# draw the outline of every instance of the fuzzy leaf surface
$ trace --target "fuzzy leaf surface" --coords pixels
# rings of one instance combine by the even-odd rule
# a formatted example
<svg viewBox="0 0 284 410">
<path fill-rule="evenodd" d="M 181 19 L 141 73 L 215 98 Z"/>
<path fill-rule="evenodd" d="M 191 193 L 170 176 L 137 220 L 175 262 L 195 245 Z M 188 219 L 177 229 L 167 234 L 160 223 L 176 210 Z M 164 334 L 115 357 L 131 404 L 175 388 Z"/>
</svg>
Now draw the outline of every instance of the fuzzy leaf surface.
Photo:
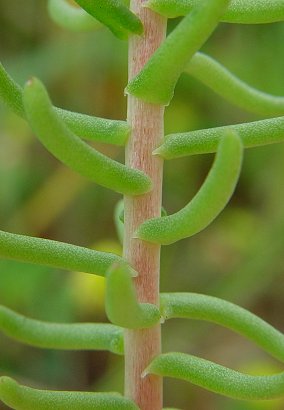
<svg viewBox="0 0 284 410">
<path fill-rule="evenodd" d="M 119 326 L 132 329 L 139 329 L 151 327 L 160 321 L 161 315 L 157 306 L 147 303 L 140 303 L 138 302 L 132 278 L 128 268 L 126 264 L 115 263 L 110 269 L 107 274 L 106 297 L 106 312 L 110 321 L 116 325 Z"/>
<path fill-rule="evenodd" d="M 263 376 L 254 376 L 241 373 L 201 358 L 182 353 L 167 353 L 156 357 L 150 364 L 146 370 L 144 375 L 152 374 L 184 380 L 214 392 L 231 398 L 245 400 L 266 400 L 279 398 L 284 396 L 284 372 L 273 375 Z"/>
<path fill-rule="evenodd" d="M 191 75 L 207 86 L 226 100 L 233 104 L 250 112 L 271 116 L 284 115 L 284 97 L 272 95 L 255 89 L 239 79 L 217 61 L 203 53 L 196 53 L 187 66 L 185 72 Z"/>
<path fill-rule="evenodd" d="M 0 331 L 11 338 L 23 343 L 40 348 L 67 350 L 107 350 L 117 354 L 123 354 L 123 329 L 110 324 L 86 323 L 75 323 L 71 324 L 57 323 L 50 323 L 28 318 L 0 305 Z"/>
<path fill-rule="evenodd" d="M 54 267 L 71 271 L 80 271 L 95 274 L 101 276 L 105 276 L 106 272 L 114 262 L 123 261 L 121 257 L 111 253 L 97 251 L 87 248 L 57 241 L 47 239 L 15 234 L 7 232 L 0 231 L 0 258 L 17 260 L 23 262 Z"/>
<path fill-rule="evenodd" d="M 170 134 L 166 136 L 162 145 L 154 151 L 154 155 L 159 155 L 168 160 L 182 157 L 190 155 L 213 153 L 217 151 L 219 143 L 226 133 L 230 130 L 238 134 L 242 141 L 244 148 L 250 148 L 275 143 L 279 143 L 284 142 L 284 116 L 275 118 L 247 123 L 233 125 L 206 129 L 182 133 Z"/>
<path fill-rule="evenodd" d="M 274 357 L 284 362 L 284 334 L 277 330 L 266 322 L 252 313 L 234 304 L 212 296 L 190 293 L 166 293 L 161 295 L 161 314 L 165 319 L 180 318 L 185 318 L 212 322 L 230 329 L 248 338 Z"/>
<path fill-rule="evenodd" d="M 92 16 L 106 26 L 112 31 L 114 35 L 121 39 L 126 39 L 130 33 L 135 34 L 143 34 L 143 26 L 139 18 L 133 13 L 129 9 L 121 0 L 97 0 L 93 1 L 87 0 L 76 0 L 76 4 L 77 3 Z"/>
<path fill-rule="evenodd" d="M 152 183 L 150 178 L 141 171 L 130 168 L 103 155 L 87 144 L 69 130 L 54 110 L 48 95 L 44 87 L 40 81 L 36 79 L 32 79 L 26 85 L 23 98 L 26 114 L 29 122 L 36 135 L 45 147 L 49 151 L 58 159 L 73 170 L 102 186 L 127 195 L 139 195 L 148 192 L 152 189 Z"/>
<path fill-rule="evenodd" d="M 117 145 L 125 145 L 126 142 L 130 133 L 130 126 L 124 121 L 120 121 L 105 119 L 79 113 L 71 112 L 60 108 L 54 107 L 55 110 L 58 115 L 75 134 L 88 140 L 102 142 Z M 15 82 L 0 63 L 0 98 L 7 107 L 23 118 L 26 118 L 26 115 L 23 104 L 23 90 L 21 86 Z"/>
<path fill-rule="evenodd" d="M 247 24 L 258 24 L 278 22 L 284 20 L 284 5 L 282 0 L 231 0 L 227 9 L 221 17 L 221 22 Z M 146 5 L 153 10 L 167 17 L 171 18 L 185 15 L 192 11 L 193 7 L 201 0 L 148 0 Z"/>
<path fill-rule="evenodd" d="M 149 103 L 164 105 L 168 105 L 172 98 L 176 84 L 186 65 L 194 55 L 209 37 L 217 26 L 221 15 L 229 3 L 229 0 L 200 0 L 194 7 L 192 12 L 183 19 L 173 31 L 169 34 L 167 38 L 152 56 L 138 75 L 131 80 L 126 88 L 126 92 Z"/>
<path fill-rule="evenodd" d="M 239 177 L 242 163 L 243 150 L 241 141 L 237 134 L 229 131 L 220 142 L 214 163 L 203 185 L 193 199 L 183 208 L 179 211 L 171 215 L 159 218 L 151 218 L 140 225 L 137 230 L 134 236 L 145 241 L 167 245 L 175 242 L 181 239 L 189 237 L 199 232 L 205 228 L 217 217 L 227 204 L 233 193 Z"/>
<path fill-rule="evenodd" d="M 8 377 L 0 377 L 0 400 L 10 407 L 16 410 L 79 410 L 140 410 L 133 402 L 117 393 L 104 393 L 82 392 L 58 391 L 39 390 L 20 385 L 14 380 Z"/>
</svg>

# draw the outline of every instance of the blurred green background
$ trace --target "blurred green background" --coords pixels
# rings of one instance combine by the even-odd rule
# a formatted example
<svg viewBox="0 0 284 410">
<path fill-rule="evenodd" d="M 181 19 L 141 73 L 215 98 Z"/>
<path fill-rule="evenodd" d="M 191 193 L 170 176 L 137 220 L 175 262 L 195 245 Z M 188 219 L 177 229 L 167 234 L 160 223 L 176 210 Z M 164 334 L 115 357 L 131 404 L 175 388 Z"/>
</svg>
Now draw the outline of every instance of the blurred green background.
<svg viewBox="0 0 284 410">
<path fill-rule="evenodd" d="M 161 291 L 189 291 L 210 294 L 241 304 L 283 331 L 284 289 L 284 144 L 246 150 L 243 170 L 236 193 L 227 208 L 208 229 L 194 237 L 162 249 Z M 49 18 L 45 1 L 33 0 L 17 1 L 0 0 L 0 60 L 13 77 L 22 84 L 32 75 L 38 76 L 46 85 L 55 104 L 68 109 L 114 119 L 126 119 L 126 99 L 123 92 L 127 79 L 127 44 L 116 39 L 105 29 L 92 33 L 72 33 L 60 29 Z M 88 182 L 63 166 L 44 149 L 33 135 L 28 125 L 0 104 L 0 223 L 3 230 L 50 238 L 112 252 L 121 252 L 113 221 L 113 209 L 120 196 Z M 59 322 L 90 321 L 106 321 L 103 304 L 104 294 L 104 279 L 76 272 L 67 272 L 2 260 L 0 264 L 0 303 L 35 318 Z M 18 344 L 0 334 L 0 373 L 14 377 L 20 382 L 42 388 L 82 390 L 123 390 L 123 359 L 104 352 L 64 352 L 35 349 Z M 223 63 L 241 78 L 258 88 L 279 95 L 284 94 L 284 23 L 254 26 L 222 24 L 202 49 Z M 224 329 L 203 323 L 175 319 L 163 327 L 163 351 L 179 351 L 191 353 L 239 370 L 259 374 L 268 374 L 282 369 L 279 364 L 252 344 Z M 256 120 L 261 118 L 231 106 L 195 80 L 183 75 L 178 84 L 174 100 L 166 112 L 166 133 L 198 129 Z M 164 205 L 169 213 L 179 209 L 194 195 L 209 170 L 213 156 L 205 155 L 170 161 L 165 164 Z M 220 397 L 181 381 L 165 380 L 165 405 L 197 410 L 233 410 L 284 409 L 284 401 L 254 403 L 240 402 Z M 97 148 L 111 156 L 123 161 L 123 149 L 96 144 Z M 170 30 L 177 21 L 170 21 Z"/>
</svg>

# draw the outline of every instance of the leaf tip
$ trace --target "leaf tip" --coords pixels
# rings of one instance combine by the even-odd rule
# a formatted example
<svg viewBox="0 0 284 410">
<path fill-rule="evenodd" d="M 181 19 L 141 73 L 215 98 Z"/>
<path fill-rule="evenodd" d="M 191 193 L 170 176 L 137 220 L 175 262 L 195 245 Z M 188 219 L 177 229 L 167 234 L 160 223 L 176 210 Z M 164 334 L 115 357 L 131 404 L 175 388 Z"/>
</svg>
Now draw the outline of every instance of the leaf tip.
<svg viewBox="0 0 284 410">
<path fill-rule="evenodd" d="M 160 147 L 159 147 L 152 151 L 152 155 L 154 156 L 158 156 L 163 157 L 163 150 L 161 145 Z"/>
<path fill-rule="evenodd" d="M 134 278 L 138 277 L 139 273 L 133 268 L 130 266 L 129 271 L 132 277 Z"/>
<path fill-rule="evenodd" d="M 137 228 L 137 231 L 135 231 L 132 237 L 132 239 L 137 240 L 142 240 L 142 239 L 139 235 L 139 231 Z"/>
<path fill-rule="evenodd" d="M 31 87 L 40 82 L 39 81 L 36 77 L 35 77 L 33 76 L 29 78 L 25 84 L 25 86 L 26 88 Z"/>
<path fill-rule="evenodd" d="M 149 368 L 148 366 L 142 373 L 141 376 L 142 379 L 146 378 L 149 374 L 150 373 Z"/>
</svg>

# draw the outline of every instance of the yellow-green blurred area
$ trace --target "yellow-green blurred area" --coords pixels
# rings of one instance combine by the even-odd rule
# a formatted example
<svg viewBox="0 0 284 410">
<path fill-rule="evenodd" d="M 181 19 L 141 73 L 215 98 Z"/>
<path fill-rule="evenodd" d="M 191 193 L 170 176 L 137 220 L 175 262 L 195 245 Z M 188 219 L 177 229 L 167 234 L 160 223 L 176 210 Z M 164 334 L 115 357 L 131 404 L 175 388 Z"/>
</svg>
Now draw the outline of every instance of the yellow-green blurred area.
<svg viewBox="0 0 284 410">
<path fill-rule="evenodd" d="M 162 249 L 161 291 L 188 291 L 210 294 L 241 304 L 284 332 L 284 143 L 246 150 L 242 174 L 235 195 L 226 209 L 209 228 L 194 237 Z M 31 76 L 37 76 L 45 83 L 55 104 L 68 109 L 113 119 L 126 119 L 126 100 L 124 93 L 127 77 L 127 44 L 116 39 L 105 29 L 96 32 L 80 34 L 65 31 L 56 26 L 48 17 L 46 0 L 0 0 L 0 61 L 21 85 Z M 122 252 L 113 221 L 113 209 L 120 196 L 87 181 L 64 167 L 40 145 L 28 125 L 0 104 L 0 229 L 64 241 L 105 251 Z M 0 303 L 34 318 L 60 322 L 107 321 L 104 311 L 104 279 L 80 273 L 67 272 L 2 260 L 0 264 Z M 0 335 L 0 374 L 12 376 L 22 383 L 41 388 L 107 391 L 123 391 L 123 359 L 104 352 L 67 352 L 43 350 L 23 346 Z M 284 95 L 284 23 L 254 26 L 221 24 L 203 49 L 253 86 L 276 95 Z M 249 342 L 231 332 L 209 324 L 182 320 L 172 320 L 163 327 L 163 351 L 180 351 L 194 354 L 238 370 L 254 374 L 267 374 L 280 371 L 283 367 Z M 175 97 L 166 113 L 166 133 L 178 132 L 257 120 L 261 118 L 234 107 L 188 76 L 182 76 L 178 84 Z M 170 161 L 165 164 L 164 206 L 170 214 L 181 208 L 196 192 L 209 170 L 213 156 L 205 155 Z M 165 405 L 188 410 L 282 410 L 284 402 L 278 401 L 257 403 L 239 402 L 217 396 L 184 382 L 165 380 Z M 95 145 L 112 158 L 123 161 L 123 148 Z M 177 22 L 171 21 L 169 28 Z"/>
</svg>

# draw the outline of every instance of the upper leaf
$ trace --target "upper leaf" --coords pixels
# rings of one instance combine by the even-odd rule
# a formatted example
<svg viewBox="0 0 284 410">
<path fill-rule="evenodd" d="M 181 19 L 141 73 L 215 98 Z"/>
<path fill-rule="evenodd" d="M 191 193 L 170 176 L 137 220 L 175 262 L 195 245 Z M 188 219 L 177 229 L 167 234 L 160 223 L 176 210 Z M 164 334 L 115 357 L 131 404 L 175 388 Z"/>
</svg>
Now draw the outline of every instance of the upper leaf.
<svg viewBox="0 0 284 410">
<path fill-rule="evenodd" d="M 208 38 L 216 27 L 222 13 L 230 0 L 200 0 L 195 6 L 192 12 L 182 20 L 152 56 L 138 75 L 131 80 L 126 88 L 126 92 L 150 103 L 168 105 L 173 96 L 176 83 L 188 62 Z"/>
<path fill-rule="evenodd" d="M 127 38 L 129 33 L 138 34 L 143 34 L 143 26 L 139 18 L 133 13 L 119 0 L 75 0 L 79 5 L 91 15 L 106 26 L 118 37 L 122 39 Z"/>
<path fill-rule="evenodd" d="M 258 121 L 227 126 L 205 129 L 183 133 L 171 134 L 167 135 L 162 145 L 156 149 L 153 153 L 161 156 L 165 159 L 171 159 L 178 158 L 189 155 L 212 153 L 217 151 L 220 141 L 229 130 L 235 131 L 240 137 L 245 148 L 255 147 L 268 144 L 284 142 L 284 117 L 279 117 L 277 118 L 269 119 Z"/>
<path fill-rule="evenodd" d="M 37 136 L 46 148 L 58 159 L 75 171 L 101 185 L 121 193 L 128 195 L 139 195 L 148 192 L 152 189 L 152 183 L 150 178 L 140 170 L 130 168 L 103 155 L 87 144 L 69 130 L 54 110 L 48 95 L 42 83 L 36 79 L 32 79 L 27 84 L 24 90 L 24 95 L 23 99 L 26 113 L 29 122 Z"/>
<path fill-rule="evenodd" d="M 125 145 L 127 139 L 130 133 L 130 126 L 124 121 L 118 121 L 100 118 L 88 115 L 68 111 L 60 108 L 54 107 L 55 111 L 71 130 L 77 135 L 88 140 L 98 141 L 118 145 Z M 21 86 L 15 82 L 5 70 L 2 64 L 0 62 L 0 99 L 13 111 L 18 115 L 26 119 L 26 115 L 23 104 L 23 91 Z"/>
<path fill-rule="evenodd" d="M 80 271 L 104 276 L 109 267 L 116 261 L 124 261 L 121 257 L 111 253 L 96 251 L 91 249 L 57 241 L 47 239 L 15 234 L 7 232 L 0 231 L 0 258 L 11 259 L 29 263 L 54 267 L 74 271 Z"/>
<path fill-rule="evenodd" d="M 238 78 L 214 59 L 202 53 L 196 53 L 187 66 L 185 71 L 196 78 L 217 93 L 230 102 L 248 111 L 269 116 L 284 115 L 284 96 L 275 96 L 258 90 L 250 86 Z"/>
<path fill-rule="evenodd" d="M 284 4 L 283 0 L 231 0 L 227 9 L 222 16 L 220 21 L 231 23 L 256 24 L 277 22 L 284 20 Z M 146 3 L 147 7 L 167 17 L 175 17 L 188 14 L 199 0 L 148 0 Z"/>
<path fill-rule="evenodd" d="M 67 0 L 48 0 L 48 10 L 51 17 L 58 25 L 64 28 L 74 31 L 91 31 L 96 30 L 101 27 L 101 23 L 88 14 L 86 11 L 81 9 L 82 8 L 72 6 Z"/>
</svg>

